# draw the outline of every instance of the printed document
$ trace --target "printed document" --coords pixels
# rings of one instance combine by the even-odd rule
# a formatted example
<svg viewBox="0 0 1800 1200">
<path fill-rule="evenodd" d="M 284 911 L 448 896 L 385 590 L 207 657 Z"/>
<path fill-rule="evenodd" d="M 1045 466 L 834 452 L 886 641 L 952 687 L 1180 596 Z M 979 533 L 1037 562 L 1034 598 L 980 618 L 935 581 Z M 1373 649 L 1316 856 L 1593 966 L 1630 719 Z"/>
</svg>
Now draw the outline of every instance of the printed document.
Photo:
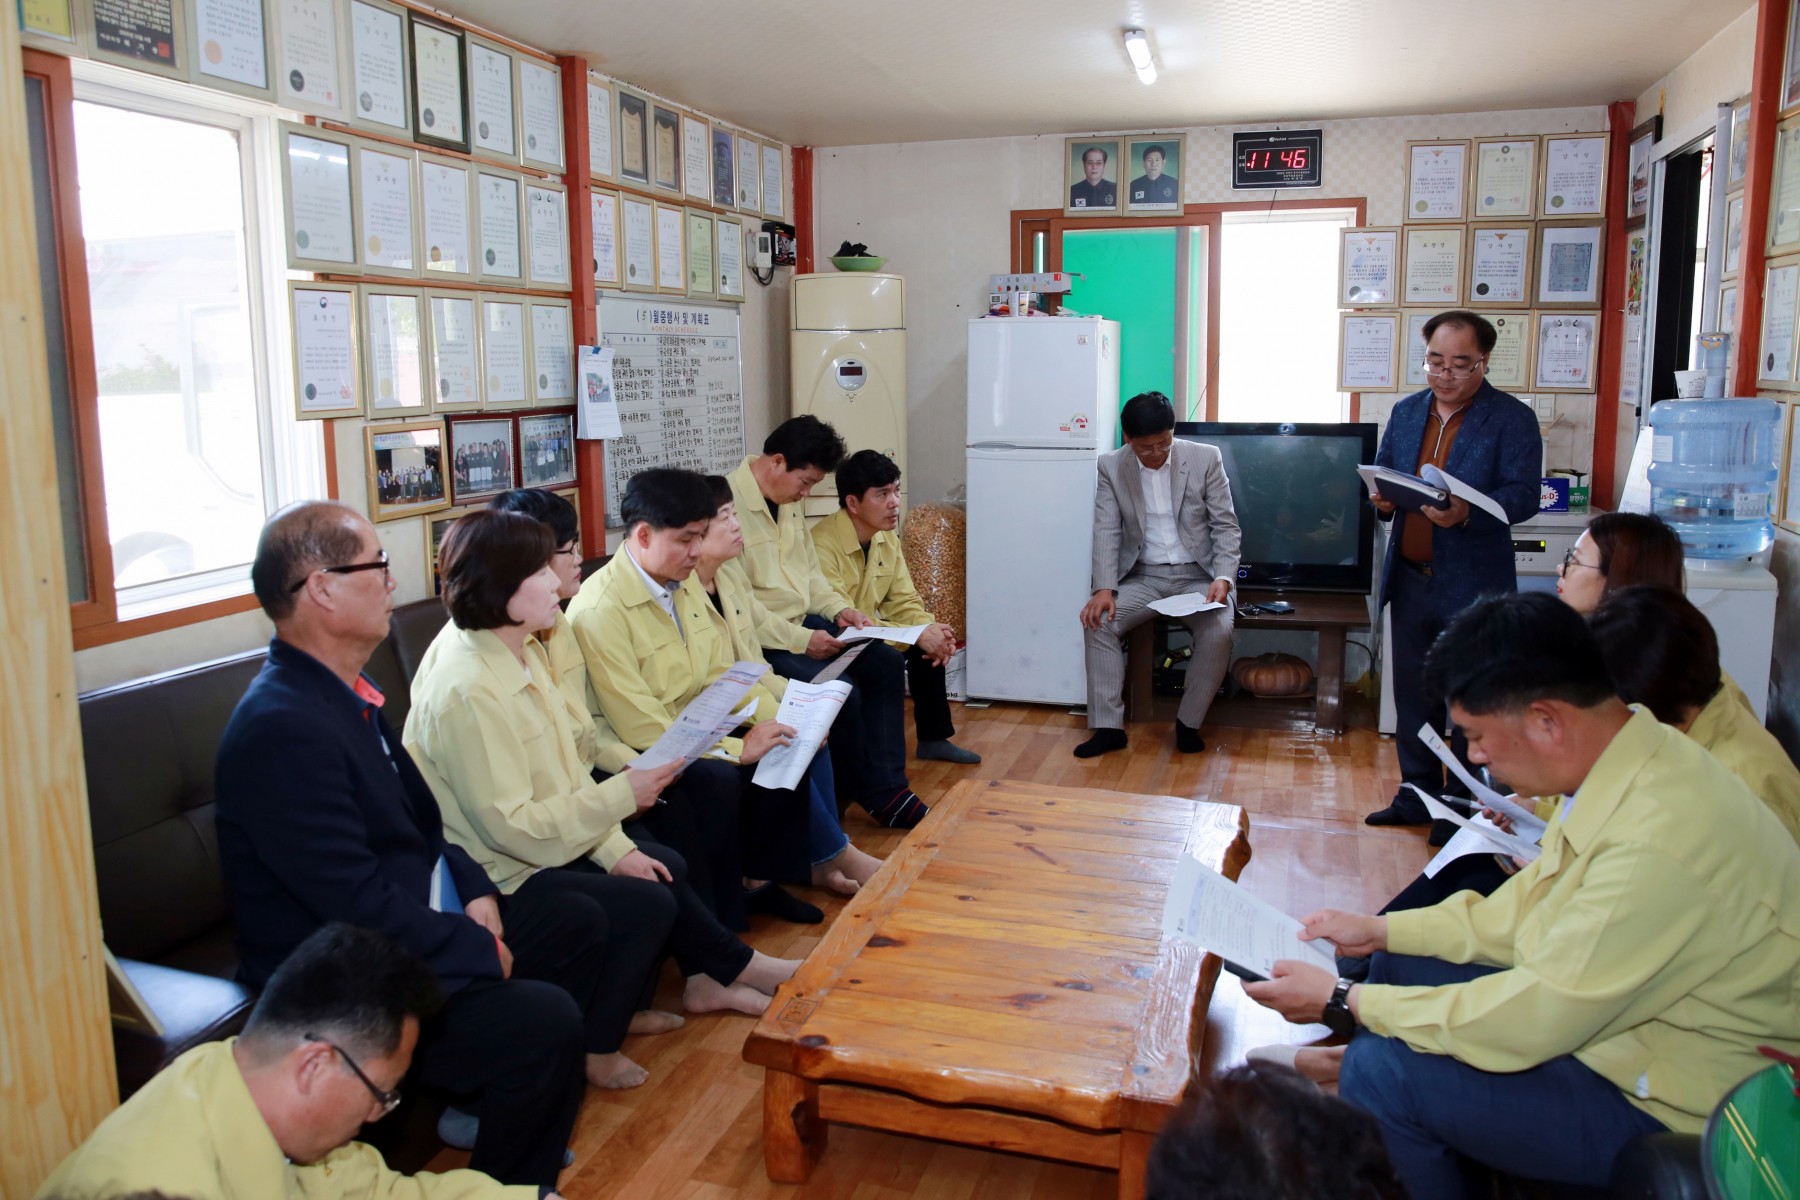
<svg viewBox="0 0 1800 1200">
<path fill-rule="evenodd" d="M 1510 797 L 1500 795 L 1496 790 L 1479 782 L 1456 757 L 1428 722 L 1419 729 L 1419 739 L 1469 788 L 1475 803 L 1512 818 L 1515 832 L 1534 844 L 1540 841 L 1547 823 L 1537 816 L 1535 811 Z"/>
<path fill-rule="evenodd" d="M 795 729 L 796 735 L 791 743 L 771 749 L 757 764 L 753 780 L 758 786 L 778 790 L 795 787 L 825 740 L 833 721 L 850 695 L 852 685 L 839 679 L 824 683 L 789 680 L 776 720 Z"/>
<path fill-rule="evenodd" d="M 1490 843 L 1492 851 L 1519 858 L 1527 862 L 1534 861 L 1541 855 L 1541 848 L 1535 843 L 1515 834 L 1508 834 L 1478 815 L 1473 819 L 1464 817 L 1422 789 L 1407 784 L 1423 801 L 1429 813 L 1434 819 L 1447 820 L 1464 830 L 1472 828 L 1478 829 L 1481 837 Z"/>
<path fill-rule="evenodd" d="M 1154 611 L 1172 618 L 1178 618 L 1203 612 L 1225 608 L 1223 603 L 1210 601 L 1205 593 L 1196 592 L 1177 595 L 1156 600 L 1150 602 L 1148 607 Z"/>
<path fill-rule="evenodd" d="M 746 696 L 769 669 L 767 663 L 737 662 L 692 700 L 658 740 L 630 765 L 646 769 L 678 761 L 685 767 L 707 754 L 720 738 L 738 724 L 739 710 Z"/>
<path fill-rule="evenodd" d="M 835 635 L 838 640 L 848 642 L 863 640 L 889 641 L 913 645 L 930 626 L 929 623 L 904 627 L 887 627 L 873 626 L 857 629 L 846 629 Z"/>
<path fill-rule="evenodd" d="M 857 658 L 861 654 L 867 643 L 853 646 L 842 652 L 814 677 L 812 683 L 825 683 L 838 679 L 843 673 Z"/>
<path fill-rule="evenodd" d="M 1264 977 L 1271 977 L 1275 961 L 1296 960 L 1316 965 L 1336 975 L 1336 961 L 1329 941 L 1299 941 L 1302 924 L 1189 855 L 1184 853 L 1165 904 L 1162 932 L 1187 939 L 1225 960 Z"/>
</svg>

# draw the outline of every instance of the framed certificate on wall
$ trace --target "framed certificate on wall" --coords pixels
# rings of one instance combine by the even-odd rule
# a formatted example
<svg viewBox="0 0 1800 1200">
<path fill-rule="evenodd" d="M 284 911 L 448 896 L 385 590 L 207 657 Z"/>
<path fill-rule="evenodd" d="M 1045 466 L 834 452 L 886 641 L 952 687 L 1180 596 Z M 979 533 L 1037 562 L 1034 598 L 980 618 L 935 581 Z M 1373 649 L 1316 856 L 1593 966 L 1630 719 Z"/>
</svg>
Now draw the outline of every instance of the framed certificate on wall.
<svg viewBox="0 0 1800 1200">
<path fill-rule="evenodd" d="M 1794 350 L 1797 301 L 1800 297 L 1800 267 L 1791 264 L 1765 268 L 1765 299 L 1758 357 L 1758 386 L 1788 390 L 1795 377 L 1795 359 Z"/>
<path fill-rule="evenodd" d="M 1482 220 L 1497 218 L 1528 218 L 1534 215 L 1537 177 L 1537 160 L 1541 142 L 1535 137 L 1520 138 L 1483 138 L 1474 140 L 1474 182 L 1470 218 Z"/>
<path fill-rule="evenodd" d="M 428 318 L 427 386 L 435 412 L 479 410 L 483 403 L 479 330 L 478 298 L 474 292 L 460 291 L 429 291 L 425 293 Z"/>
<path fill-rule="evenodd" d="M 614 143 L 614 95 L 612 87 L 603 77 L 590 73 L 587 83 L 588 134 L 590 167 L 590 179 L 609 181 L 615 180 Z"/>
<path fill-rule="evenodd" d="M 418 156 L 419 170 L 420 216 L 423 274 L 428 278 L 469 280 L 475 277 L 471 199 L 473 170 L 466 161 L 438 157 L 421 152 Z"/>
<path fill-rule="evenodd" d="M 294 369 L 293 392 L 297 420 L 361 416 L 363 411 L 358 342 L 357 291 L 355 285 L 320 282 L 290 281 L 287 286 Z"/>
<path fill-rule="evenodd" d="M 1389 307 L 1400 303 L 1400 229 L 1396 227 L 1359 227 L 1340 230 L 1340 247 L 1338 307 L 1343 308 Z"/>
<path fill-rule="evenodd" d="M 1520 311 L 1479 311 L 1479 315 L 1495 326 L 1496 344 L 1487 357 L 1487 382 L 1504 391 L 1515 392 L 1528 390 L 1531 382 L 1531 314 Z"/>
<path fill-rule="evenodd" d="M 359 225 L 363 265 L 366 273 L 413 277 L 420 273 L 417 243 L 418 222 L 414 191 L 414 152 L 383 143 L 359 142 L 356 148 Z"/>
<path fill-rule="evenodd" d="M 521 284 L 524 278 L 521 250 L 522 233 L 521 204 L 521 177 L 497 170 L 482 169 L 477 172 L 478 218 L 478 236 L 477 275 L 481 280 Z"/>
<path fill-rule="evenodd" d="M 273 52 L 277 102 L 284 107 L 341 121 L 349 116 L 344 80 L 345 28 L 338 0 L 276 0 L 272 10 L 274 18 Z"/>
<path fill-rule="evenodd" d="M 189 48 L 184 0 L 116 0 L 110 3 L 80 5 L 91 12 L 92 21 L 87 33 L 90 56 L 97 60 L 181 80 L 189 79 Z M 54 17 L 37 23 L 61 26 L 61 21 Z"/>
<path fill-rule="evenodd" d="M 1407 305 L 1435 305 L 1441 307 L 1452 307 L 1460 303 L 1462 294 L 1464 234 L 1461 226 L 1424 226 L 1405 229 L 1402 298 Z"/>
<path fill-rule="evenodd" d="M 1778 127 L 1766 243 L 1767 251 L 1771 256 L 1800 248 L 1800 117 L 1785 121 Z"/>
<path fill-rule="evenodd" d="M 1537 305 L 1542 306 L 1592 306 L 1599 302 L 1604 241 L 1604 221 L 1582 222 L 1543 222 L 1539 226 Z"/>
<path fill-rule="evenodd" d="M 592 233 L 592 267 L 594 284 L 598 287 L 619 287 L 621 270 L 619 239 L 619 197 L 617 193 L 602 189 L 595 189 L 590 192 L 590 210 Z"/>
<path fill-rule="evenodd" d="M 739 218 L 721 216 L 716 219 L 716 250 L 719 267 L 718 299 L 728 301 L 742 301 L 745 297 L 743 266 L 744 243 L 742 222 Z"/>
<path fill-rule="evenodd" d="M 531 402 L 528 381 L 528 346 L 525 302 L 521 297 L 483 294 L 481 298 L 481 339 L 486 408 L 491 409 L 526 406 Z"/>
<path fill-rule="evenodd" d="M 1547 218 L 1604 215 L 1609 135 L 1604 133 L 1568 135 L 1546 135 L 1543 140 L 1543 162 L 1540 193 L 1540 216 Z"/>
<path fill-rule="evenodd" d="M 618 113 L 617 168 L 619 182 L 647 187 L 649 183 L 649 124 L 648 101 L 642 96 L 619 87 L 616 92 Z"/>
<path fill-rule="evenodd" d="M 1467 180 L 1470 143 L 1465 140 L 1407 142 L 1407 187 L 1404 220 L 1408 222 L 1458 222 L 1467 219 Z"/>
<path fill-rule="evenodd" d="M 563 135 L 562 130 L 560 68 L 522 53 L 517 59 L 517 73 L 521 137 L 521 154 L 524 164 L 559 173 L 564 167 Z"/>
<path fill-rule="evenodd" d="M 204 86 L 272 101 L 274 93 L 269 74 L 269 32 L 263 0 L 189 0 L 193 81 Z"/>
<path fill-rule="evenodd" d="M 566 290 L 570 281 L 568 224 L 565 208 L 565 194 L 561 186 L 532 179 L 525 183 L 527 262 L 528 286 Z"/>
<path fill-rule="evenodd" d="M 682 141 L 683 179 L 687 197 L 703 205 L 711 199 L 711 149 L 710 128 L 706 121 L 687 113 L 682 113 Z"/>
<path fill-rule="evenodd" d="M 1529 307 L 1531 296 L 1534 229 L 1530 222 L 1470 226 L 1468 251 L 1469 265 L 1467 295 L 1470 303 L 1490 307 Z"/>
<path fill-rule="evenodd" d="M 1593 392 L 1598 337 L 1599 313 L 1535 313 L 1534 364 L 1532 392 Z"/>
<path fill-rule="evenodd" d="M 571 306 L 568 300 L 533 297 L 527 301 L 532 351 L 532 396 L 535 403 L 542 405 L 574 404 L 575 396 Z"/>
<path fill-rule="evenodd" d="M 468 39 L 467 60 L 468 87 L 471 113 L 470 148 L 475 154 L 512 163 L 519 160 L 514 53 L 504 47 L 471 35 Z"/>
<path fill-rule="evenodd" d="M 359 263 L 355 230 L 355 188 L 352 164 L 355 140 L 347 135 L 284 122 L 280 125 L 279 139 L 287 265 L 294 270 L 345 273 Z"/>
<path fill-rule="evenodd" d="M 349 0 L 351 79 L 351 123 L 362 128 L 410 140 L 412 131 L 410 84 L 411 75 L 405 9 L 386 0 Z"/>
<path fill-rule="evenodd" d="M 707 211 L 698 209 L 686 209 L 685 226 L 687 294 L 690 298 L 713 299 L 718 295 L 716 244 L 713 214 Z"/>
<path fill-rule="evenodd" d="M 624 264 L 620 287 L 627 292 L 656 292 L 656 225 L 655 206 L 652 202 L 623 192 L 620 197 L 621 227 L 621 244 Z"/>
<path fill-rule="evenodd" d="M 460 30 L 422 18 L 415 12 L 410 20 L 413 79 L 414 118 L 414 141 L 462 151 L 470 150 L 467 115 L 464 36 Z"/>
<path fill-rule="evenodd" d="M 657 202 L 655 206 L 656 290 L 662 294 L 685 295 L 687 291 L 684 216 L 683 208 Z"/>
<path fill-rule="evenodd" d="M 432 404 L 425 380 L 426 341 L 424 328 L 423 295 L 419 290 L 374 283 L 361 287 L 362 297 L 366 414 L 370 419 L 421 415 L 431 411 Z"/>
<path fill-rule="evenodd" d="M 1396 358 L 1399 346 L 1401 317 L 1398 313 L 1340 314 L 1339 389 L 1345 391 L 1393 391 L 1397 389 Z"/>
</svg>

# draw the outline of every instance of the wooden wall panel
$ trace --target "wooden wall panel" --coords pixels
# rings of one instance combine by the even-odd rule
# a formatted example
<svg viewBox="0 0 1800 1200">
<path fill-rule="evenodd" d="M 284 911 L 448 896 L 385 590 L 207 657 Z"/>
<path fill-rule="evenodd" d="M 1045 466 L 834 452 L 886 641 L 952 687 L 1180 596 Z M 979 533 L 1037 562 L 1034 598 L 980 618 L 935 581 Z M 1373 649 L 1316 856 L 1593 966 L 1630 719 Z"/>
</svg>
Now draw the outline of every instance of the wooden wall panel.
<svg viewBox="0 0 1800 1200">
<path fill-rule="evenodd" d="M 0 202 L 0 392 L 6 436 L 0 439 L 0 702 L 0 841 L 6 856 L 0 892 L 0 1124 L 0 1197 L 18 1200 L 31 1196 L 44 1177 L 117 1104 L 77 711 L 69 607 L 63 565 L 39 285 L 20 49 L 15 20 L 0 20 Z"/>
</svg>

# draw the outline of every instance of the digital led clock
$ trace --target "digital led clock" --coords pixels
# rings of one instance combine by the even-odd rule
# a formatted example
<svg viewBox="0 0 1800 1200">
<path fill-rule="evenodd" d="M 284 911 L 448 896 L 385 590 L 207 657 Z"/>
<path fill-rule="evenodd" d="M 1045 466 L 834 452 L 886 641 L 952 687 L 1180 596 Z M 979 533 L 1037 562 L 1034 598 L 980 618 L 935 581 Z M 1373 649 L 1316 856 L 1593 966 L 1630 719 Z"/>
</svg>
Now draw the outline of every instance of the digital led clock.
<svg viewBox="0 0 1800 1200">
<path fill-rule="evenodd" d="M 1318 129 L 1283 131 L 1233 132 L 1233 190 L 1316 188 L 1322 185 L 1322 132 Z"/>
</svg>

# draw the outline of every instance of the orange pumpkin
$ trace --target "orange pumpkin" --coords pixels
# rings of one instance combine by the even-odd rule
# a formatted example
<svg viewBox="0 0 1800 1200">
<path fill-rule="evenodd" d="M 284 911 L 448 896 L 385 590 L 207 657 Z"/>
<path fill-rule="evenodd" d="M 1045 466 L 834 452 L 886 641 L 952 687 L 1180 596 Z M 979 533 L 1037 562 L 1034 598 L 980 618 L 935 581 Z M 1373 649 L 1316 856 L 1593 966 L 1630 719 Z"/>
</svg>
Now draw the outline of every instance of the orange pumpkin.
<svg viewBox="0 0 1800 1200">
<path fill-rule="evenodd" d="M 1271 652 L 1259 656 L 1241 658 L 1232 665 L 1232 676 L 1240 686 L 1259 697 L 1280 697 L 1302 695 L 1312 688 L 1313 670 L 1305 660 L 1290 654 Z"/>
</svg>

